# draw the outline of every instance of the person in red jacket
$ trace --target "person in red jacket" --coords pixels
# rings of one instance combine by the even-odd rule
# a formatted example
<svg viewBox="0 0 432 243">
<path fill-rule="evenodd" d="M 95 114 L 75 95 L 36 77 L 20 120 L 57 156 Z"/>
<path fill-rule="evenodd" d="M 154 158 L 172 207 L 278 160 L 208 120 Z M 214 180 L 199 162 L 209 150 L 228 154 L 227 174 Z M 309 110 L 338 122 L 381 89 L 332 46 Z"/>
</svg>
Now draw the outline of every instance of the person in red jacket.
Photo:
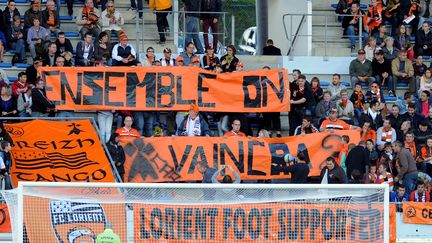
<svg viewBox="0 0 432 243">
<path fill-rule="evenodd" d="M 425 186 L 423 180 L 422 182 L 421 180 L 417 182 L 417 190 L 411 192 L 410 197 L 410 201 L 417 202 L 430 202 L 430 194 L 425 190 Z"/>
<path fill-rule="evenodd" d="M 27 83 L 27 75 L 25 72 L 21 72 L 18 74 L 18 78 L 12 85 L 12 95 L 16 98 L 23 93 L 25 93 L 26 92 L 29 85 L 29 83 Z"/>
</svg>

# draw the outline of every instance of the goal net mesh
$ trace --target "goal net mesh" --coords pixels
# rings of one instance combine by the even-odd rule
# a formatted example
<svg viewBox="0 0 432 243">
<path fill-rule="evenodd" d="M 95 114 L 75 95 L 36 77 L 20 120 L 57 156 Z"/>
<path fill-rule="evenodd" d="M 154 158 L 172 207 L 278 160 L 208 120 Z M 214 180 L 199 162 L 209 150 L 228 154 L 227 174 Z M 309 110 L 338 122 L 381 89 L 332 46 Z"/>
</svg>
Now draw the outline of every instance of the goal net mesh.
<svg viewBox="0 0 432 243">
<path fill-rule="evenodd" d="M 349 186 L 317 185 L 260 185 L 162 184 L 134 184 L 62 183 L 23 183 L 18 189 L 2 192 L 10 210 L 14 242 L 96 242 L 96 237 L 107 228 L 111 228 L 114 233 L 118 235 L 122 242 L 188 242 L 193 241 L 204 242 L 345 242 L 384 242 L 384 232 L 389 230 L 384 226 L 385 196 L 388 189 L 374 185 Z"/>
</svg>

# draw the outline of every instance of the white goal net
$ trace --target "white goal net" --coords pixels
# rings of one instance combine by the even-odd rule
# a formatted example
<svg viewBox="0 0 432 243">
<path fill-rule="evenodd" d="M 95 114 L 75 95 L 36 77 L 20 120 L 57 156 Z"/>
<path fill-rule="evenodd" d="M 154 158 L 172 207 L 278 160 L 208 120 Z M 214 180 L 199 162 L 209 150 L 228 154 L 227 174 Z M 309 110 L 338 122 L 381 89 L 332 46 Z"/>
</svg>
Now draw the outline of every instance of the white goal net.
<svg viewBox="0 0 432 243">
<path fill-rule="evenodd" d="M 347 185 L 251 184 L 191 184 L 181 183 L 175 184 L 59 183 L 25 182 L 19 184 L 17 189 L 1 192 L 7 202 L 11 217 L 14 242 L 49 242 L 72 243 L 95 242 L 98 235 L 112 232 L 119 236 L 121 242 L 256 242 L 388 242 L 389 231 L 388 197 L 389 193 L 387 185 Z"/>
</svg>

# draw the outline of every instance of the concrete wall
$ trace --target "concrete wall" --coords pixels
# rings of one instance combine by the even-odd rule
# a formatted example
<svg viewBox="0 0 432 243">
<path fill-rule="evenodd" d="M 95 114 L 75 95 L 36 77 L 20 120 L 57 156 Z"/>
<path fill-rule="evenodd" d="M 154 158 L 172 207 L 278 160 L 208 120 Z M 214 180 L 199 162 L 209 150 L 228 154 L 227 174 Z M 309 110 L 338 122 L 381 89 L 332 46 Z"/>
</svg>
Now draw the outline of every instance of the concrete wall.
<svg viewBox="0 0 432 243">
<path fill-rule="evenodd" d="M 286 55 L 291 44 L 289 40 L 287 40 L 283 24 L 283 14 L 297 14 L 312 13 L 312 2 L 309 0 L 272 0 L 268 2 L 268 21 L 269 25 L 268 34 L 270 39 L 273 39 L 275 45 L 281 49 L 283 55 Z M 307 37 L 298 37 L 294 44 L 294 48 L 291 54 L 293 55 L 308 56 L 312 54 L 312 15 L 306 18 L 306 19 L 301 28 L 300 35 L 310 35 Z M 288 15 L 285 19 L 285 23 L 289 38 L 291 38 L 290 31 L 294 35 L 300 23 L 301 16 L 293 16 L 291 22 L 291 19 Z"/>
</svg>

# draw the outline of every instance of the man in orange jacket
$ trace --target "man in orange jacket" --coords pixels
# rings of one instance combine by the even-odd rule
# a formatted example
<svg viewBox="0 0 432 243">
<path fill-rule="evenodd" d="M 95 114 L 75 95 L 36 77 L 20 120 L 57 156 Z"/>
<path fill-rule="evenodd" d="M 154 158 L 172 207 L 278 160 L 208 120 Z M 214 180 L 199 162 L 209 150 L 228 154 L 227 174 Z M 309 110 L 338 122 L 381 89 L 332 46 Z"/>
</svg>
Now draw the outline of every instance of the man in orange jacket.
<svg viewBox="0 0 432 243">
<path fill-rule="evenodd" d="M 149 0 L 150 8 L 153 11 L 158 11 L 155 13 L 156 15 L 157 26 L 160 38 L 159 44 L 165 44 L 166 39 L 164 34 L 169 32 L 169 25 L 167 19 L 168 12 L 158 12 L 161 11 L 172 11 L 172 9 L 171 0 Z"/>
<path fill-rule="evenodd" d="M 246 137 L 246 135 L 242 132 L 240 130 L 241 124 L 240 120 L 236 119 L 232 121 L 232 130 L 225 133 L 224 136 L 227 137 Z"/>
</svg>

